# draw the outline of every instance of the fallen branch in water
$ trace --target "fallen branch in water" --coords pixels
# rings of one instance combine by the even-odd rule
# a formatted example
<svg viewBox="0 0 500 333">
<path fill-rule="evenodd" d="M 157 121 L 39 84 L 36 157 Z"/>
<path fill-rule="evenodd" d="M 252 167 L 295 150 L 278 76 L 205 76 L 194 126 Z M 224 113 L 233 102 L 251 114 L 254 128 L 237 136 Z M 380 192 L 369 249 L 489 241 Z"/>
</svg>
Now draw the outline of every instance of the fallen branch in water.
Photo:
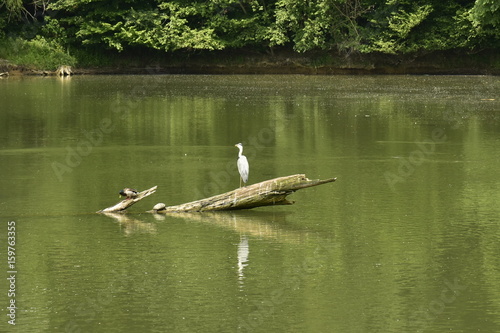
<svg viewBox="0 0 500 333">
<path fill-rule="evenodd" d="M 126 210 L 128 208 L 137 202 L 150 195 L 156 192 L 157 186 L 155 186 L 151 188 L 138 193 L 137 194 L 134 198 L 128 198 L 123 200 L 119 202 L 113 206 L 103 209 L 97 212 L 98 213 L 119 212 Z"/>
<path fill-rule="evenodd" d="M 158 204 L 149 212 L 158 213 L 199 212 L 204 211 L 214 211 L 244 209 L 273 205 L 289 205 L 294 203 L 285 198 L 299 189 L 320 185 L 331 182 L 335 182 L 336 178 L 331 178 L 324 180 L 310 180 L 303 174 L 297 174 L 273 179 L 236 189 L 232 191 L 207 198 L 179 205 L 166 207 L 162 202 Z"/>
</svg>

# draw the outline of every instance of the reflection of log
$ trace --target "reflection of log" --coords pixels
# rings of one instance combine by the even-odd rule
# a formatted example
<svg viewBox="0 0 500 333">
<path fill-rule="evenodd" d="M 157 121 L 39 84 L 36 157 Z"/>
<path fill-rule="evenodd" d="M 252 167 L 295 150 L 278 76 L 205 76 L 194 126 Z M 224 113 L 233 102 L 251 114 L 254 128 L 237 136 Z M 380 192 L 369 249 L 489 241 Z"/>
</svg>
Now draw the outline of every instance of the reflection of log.
<svg viewBox="0 0 500 333">
<path fill-rule="evenodd" d="M 116 212 L 123 211 L 137 202 L 150 195 L 156 192 L 157 186 L 155 186 L 139 193 L 138 193 L 136 197 L 128 199 L 125 199 L 121 201 L 115 205 L 96 212 L 99 213 Z"/>
<path fill-rule="evenodd" d="M 287 225 L 287 216 L 291 212 L 283 211 L 278 211 L 234 210 L 228 211 L 206 212 L 202 213 L 196 212 L 179 212 L 163 214 L 152 214 L 156 217 L 169 218 L 178 218 L 193 222 L 205 223 L 235 231 L 236 233 L 256 237 L 260 239 L 264 238 L 286 243 L 303 243 L 311 238 L 326 237 L 327 234 Z"/>
<path fill-rule="evenodd" d="M 254 208 L 254 207 L 274 205 L 286 205 L 294 203 L 286 199 L 287 196 L 300 189 L 319 185 L 335 181 L 336 177 L 324 180 L 309 180 L 302 174 L 288 176 L 276 178 L 259 183 L 251 185 L 218 195 L 196 201 L 175 206 L 166 207 L 159 210 L 155 208 L 152 212 L 160 213 L 183 212 L 230 210 Z"/>
<path fill-rule="evenodd" d="M 146 223 L 135 218 L 131 218 L 129 214 L 113 213 L 106 212 L 102 214 L 105 215 L 116 220 L 120 225 L 125 235 L 129 235 L 135 233 L 141 232 L 142 233 L 157 233 L 156 224 L 150 223 Z"/>
</svg>

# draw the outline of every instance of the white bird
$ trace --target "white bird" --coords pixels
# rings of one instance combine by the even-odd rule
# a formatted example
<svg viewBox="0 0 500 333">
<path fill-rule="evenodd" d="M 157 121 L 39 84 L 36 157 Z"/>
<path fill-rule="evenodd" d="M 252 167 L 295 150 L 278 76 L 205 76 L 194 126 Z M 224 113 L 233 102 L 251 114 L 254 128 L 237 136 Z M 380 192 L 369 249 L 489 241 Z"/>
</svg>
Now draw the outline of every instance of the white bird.
<svg viewBox="0 0 500 333">
<path fill-rule="evenodd" d="M 247 183 L 248 179 L 249 171 L 249 164 L 247 158 L 242 154 L 243 150 L 243 147 L 241 143 L 239 143 L 235 145 L 239 150 L 237 165 L 240 176 L 240 189 L 241 187 L 241 181 L 243 181 L 243 183 Z"/>
</svg>

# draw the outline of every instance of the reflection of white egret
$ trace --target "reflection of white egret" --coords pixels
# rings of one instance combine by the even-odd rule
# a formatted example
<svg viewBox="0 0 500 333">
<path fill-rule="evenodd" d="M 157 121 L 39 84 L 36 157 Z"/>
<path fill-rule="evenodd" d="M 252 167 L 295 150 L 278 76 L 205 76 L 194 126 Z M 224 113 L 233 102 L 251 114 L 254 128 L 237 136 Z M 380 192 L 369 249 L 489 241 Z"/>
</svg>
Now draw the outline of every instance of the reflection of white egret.
<svg viewBox="0 0 500 333">
<path fill-rule="evenodd" d="M 240 176 L 240 188 L 241 186 L 241 182 L 242 180 L 244 184 L 248 181 L 249 169 L 249 164 L 247 159 L 246 156 L 242 155 L 243 149 L 243 147 L 241 143 L 239 143 L 235 145 L 239 150 L 237 165 Z"/>
<path fill-rule="evenodd" d="M 247 264 L 249 253 L 249 248 L 248 239 L 246 236 L 242 236 L 238 245 L 238 249 L 237 253 L 238 259 L 238 278 L 242 284 L 244 276 L 243 269 L 249 264 Z"/>
</svg>

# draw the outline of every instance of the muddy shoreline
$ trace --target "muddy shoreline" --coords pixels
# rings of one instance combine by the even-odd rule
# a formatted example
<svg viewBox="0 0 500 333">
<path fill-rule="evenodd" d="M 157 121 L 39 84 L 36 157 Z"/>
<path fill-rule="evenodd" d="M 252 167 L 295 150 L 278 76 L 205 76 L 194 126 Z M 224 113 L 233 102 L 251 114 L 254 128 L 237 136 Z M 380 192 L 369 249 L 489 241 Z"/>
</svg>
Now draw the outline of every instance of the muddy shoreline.
<svg viewBox="0 0 500 333">
<path fill-rule="evenodd" d="M 275 75 L 279 74 L 286 75 L 399 75 L 500 75 L 500 70 L 479 68 L 455 68 L 421 67 L 415 68 L 407 67 L 353 68 L 319 67 L 310 68 L 308 67 L 280 66 L 270 67 L 248 66 L 229 66 L 220 65 L 216 66 L 174 66 L 156 67 L 153 69 L 150 67 L 131 67 L 125 68 L 121 67 L 91 68 L 72 68 L 72 75 L 159 75 L 163 74 L 182 75 L 264 75 Z M 57 76 L 56 71 L 46 71 L 34 70 L 15 66 L 1 69 L 0 77 L 17 76 Z"/>
<path fill-rule="evenodd" d="M 146 57 L 138 55 L 126 55 L 114 58 L 114 65 L 102 66 L 78 66 L 72 67 L 72 75 L 105 75 L 142 74 L 290 74 L 317 75 L 500 75 L 500 53 L 493 50 L 472 54 L 461 52 L 437 52 L 421 56 L 363 55 L 357 55 L 348 57 L 323 53 L 309 54 L 285 53 L 270 56 L 265 54 L 260 55 L 237 53 L 227 53 L 207 54 L 195 57 L 164 56 L 160 57 Z M 40 70 L 14 65 L 5 60 L 0 60 L 0 74 L 4 77 L 10 75 L 56 75 L 56 71 Z"/>
</svg>

